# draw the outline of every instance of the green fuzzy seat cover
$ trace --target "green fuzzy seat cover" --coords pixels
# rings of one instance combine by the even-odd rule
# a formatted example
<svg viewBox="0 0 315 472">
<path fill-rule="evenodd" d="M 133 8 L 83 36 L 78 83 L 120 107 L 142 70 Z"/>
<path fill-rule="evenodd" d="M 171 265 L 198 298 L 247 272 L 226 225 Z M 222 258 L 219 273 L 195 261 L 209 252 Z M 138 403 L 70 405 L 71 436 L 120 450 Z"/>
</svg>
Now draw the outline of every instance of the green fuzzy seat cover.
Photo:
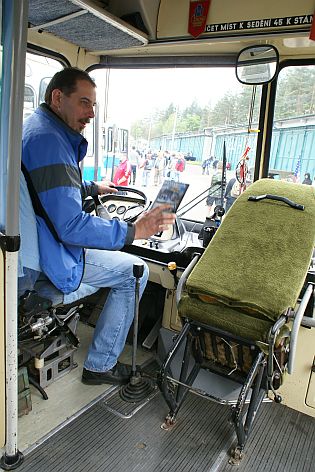
<svg viewBox="0 0 315 472">
<path fill-rule="evenodd" d="M 202 301 L 197 297 L 185 295 L 181 299 L 179 305 L 179 311 L 182 317 L 186 317 L 193 320 L 225 331 L 229 333 L 246 339 L 250 341 L 267 343 L 268 334 L 273 323 L 266 319 L 259 319 L 249 315 L 237 309 L 234 309 L 226 305 L 218 303 L 207 303 Z"/>
<path fill-rule="evenodd" d="M 216 234 L 190 275 L 186 284 L 188 296 L 183 297 L 179 305 L 179 314 L 232 332 L 250 339 L 265 339 L 270 327 L 287 308 L 295 306 L 308 270 L 315 243 L 315 198 L 314 187 L 269 179 L 263 179 L 254 183 L 238 198 L 223 221 Z M 282 196 L 305 206 L 304 212 L 294 209 L 282 202 L 270 200 L 248 201 L 248 196 L 255 196 L 269 194 Z"/>
</svg>

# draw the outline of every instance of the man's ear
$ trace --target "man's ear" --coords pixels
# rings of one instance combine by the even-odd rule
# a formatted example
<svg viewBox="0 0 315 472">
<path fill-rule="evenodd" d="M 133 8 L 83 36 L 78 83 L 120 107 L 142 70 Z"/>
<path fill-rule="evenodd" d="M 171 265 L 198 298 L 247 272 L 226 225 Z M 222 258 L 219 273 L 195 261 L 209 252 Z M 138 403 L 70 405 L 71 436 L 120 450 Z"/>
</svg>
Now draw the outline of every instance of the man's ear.
<svg viewBox="0 0 315 472">
<path fill-rule="evenodd" d="M 58 89 L 54 89 L 51 94 L 51 104 L 53 107 L 58 109 L 60 107 L 61 97 L 62 91 Z"/>
</svg>

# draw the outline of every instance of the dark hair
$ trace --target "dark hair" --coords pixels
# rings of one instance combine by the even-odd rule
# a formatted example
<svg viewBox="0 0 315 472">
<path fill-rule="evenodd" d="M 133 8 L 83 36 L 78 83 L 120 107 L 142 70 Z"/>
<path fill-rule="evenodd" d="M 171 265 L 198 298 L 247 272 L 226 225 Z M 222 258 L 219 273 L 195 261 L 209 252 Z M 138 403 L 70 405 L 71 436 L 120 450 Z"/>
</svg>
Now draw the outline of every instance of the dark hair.
<svg viewBox="0 0 315 472">
<path fill-rule="evenodd" d="M 68 67 L 58 72 L 53 76 L 48 85 L 46 89 L 45 96 L 45 100 L 46 104 L 51 105 L 52 91 L 56 89 L 60 90 L 67 96 L 76 91 L 77 81 L 80 80 L 84 80 L 90 82 L 96 88 L 96 84 L 86 71 L 73 67 Z"/>
<path fill-rule="evenodd" d="M 310 173 L 305 173 L 305 177 L 306 179 L 310 179 Z"/>
</svg>

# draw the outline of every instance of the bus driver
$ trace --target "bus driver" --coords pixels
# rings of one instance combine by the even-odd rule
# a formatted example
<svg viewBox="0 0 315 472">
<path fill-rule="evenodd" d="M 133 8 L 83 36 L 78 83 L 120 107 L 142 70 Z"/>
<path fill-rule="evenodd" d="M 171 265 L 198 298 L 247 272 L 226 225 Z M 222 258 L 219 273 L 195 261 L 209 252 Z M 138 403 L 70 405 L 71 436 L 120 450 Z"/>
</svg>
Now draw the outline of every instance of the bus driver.
<svg viewBox="0 0 315 472">
<path fill-rule="evenodd" d="M 162 205 L 141 215 L 134 224 L 111 220 L 105 220 L 82 211 L 82 197 L 116 192 L 111 183 L 81 181 L 79 164 L 86 154 L 87 142 L 81 133 L 94 116 L 94 107 L 96 100 L 96 85 L 87 72 L 74 68 L 66 68 L 53 76 L 46 90 L 45 101 L 24 123 L 22 150 L 22 168 L 37 216 L 37 226 L 40 262 L 40 269 L 61 292 L 68 294 L 76 290 L 81 282 L 97 288 L 107 287 L 111 289 L 96 325 L 93 338 L 84 363 L 82 382 L 93 385 L 105 383 L 114 384 L 127 383 L 129 375 L 126 366 L 117 362 L 118 357 L 123 349 L 128 331 L 133 320 L 134 306 L 134 287 L 133 264 L 140 261 L 137 257 L 117 251 L 127 244 L 131 244 L 134 239 L 147 238 L 175 222 L 175 215 L 165 212 L 169 205 Z M 148 269 L 145 264 L 144 274 L 141 280 L 140 293 L 143 293 L 148 277 Z"/>
</svg>

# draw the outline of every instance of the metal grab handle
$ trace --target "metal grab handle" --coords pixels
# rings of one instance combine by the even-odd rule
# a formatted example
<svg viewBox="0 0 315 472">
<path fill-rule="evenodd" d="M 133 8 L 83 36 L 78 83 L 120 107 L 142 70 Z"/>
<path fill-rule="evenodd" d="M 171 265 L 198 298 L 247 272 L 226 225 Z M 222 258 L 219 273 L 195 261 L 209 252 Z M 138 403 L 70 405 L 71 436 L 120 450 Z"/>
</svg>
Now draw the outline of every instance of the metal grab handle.
<svg viewBox="0 0 315 472">
<path fill-rule="evenodd" d="M 288 373 L 291 374 L 293 373 L 295 359 L 297 347 L 297 342 L 298 332 L 308 303 L 314 290 L 314 284 L 309 284 L 304 294 L 294 318 L 291 334 L 290 346 L 290 350 L 288 362 Z"/>
<path fill-rule="evenodd" d="M 201 254 L 197 253 L 193 253 L 193 258 L 189 264 L 184 271 L 180 278 L 177 286 L 176 295 L 176 305 L 178 306 L 179 303 L 181 298 L 185 283 L 192 270 L 197 263 L 201 255 Z"/>
<path fill-rule="evenodd" d="M 250 196 L 248 197 L 248 201 L 259 201 L 265 199 L 280 201 L 286 204 L 295 209 L 299 210 L 304 211 L 305 207 L 303 205 L 296 203 L 289 199 L 288 198 L 276 195 L 268 194 L 263 194 L 265 195 L 254 196 Z"/>
</svg>

